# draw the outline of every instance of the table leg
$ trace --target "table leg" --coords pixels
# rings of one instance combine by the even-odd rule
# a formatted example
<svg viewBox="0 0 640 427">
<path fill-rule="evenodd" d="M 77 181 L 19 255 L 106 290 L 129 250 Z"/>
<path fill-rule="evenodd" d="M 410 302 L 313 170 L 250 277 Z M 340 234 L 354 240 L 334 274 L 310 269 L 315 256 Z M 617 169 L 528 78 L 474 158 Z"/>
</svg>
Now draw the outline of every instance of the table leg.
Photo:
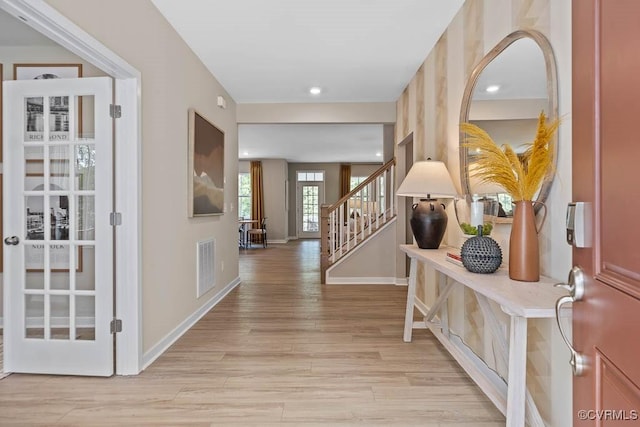
<svg viewBox="0 0 640 427">
<path fill-rule="evenodd" d="M 510 325 L 509 357 L 508 368 L 507 402 L 506 423 L 506 427 L 521 427 L 525 425 L 525 410 L 526 380 L 527 318 L 512 315 Z"/>
<path fill-rule="evenodd" d="M 417 262 L 416 258 L 411 258 L 410 265 L 410 272 L 409 276 L 407 296 L 404 329 L 404 336 L 403 338 L 404 342 L 411 342 L 412 338 L 413 321 L 414 303 L 415 303 Z"/>
</svg>

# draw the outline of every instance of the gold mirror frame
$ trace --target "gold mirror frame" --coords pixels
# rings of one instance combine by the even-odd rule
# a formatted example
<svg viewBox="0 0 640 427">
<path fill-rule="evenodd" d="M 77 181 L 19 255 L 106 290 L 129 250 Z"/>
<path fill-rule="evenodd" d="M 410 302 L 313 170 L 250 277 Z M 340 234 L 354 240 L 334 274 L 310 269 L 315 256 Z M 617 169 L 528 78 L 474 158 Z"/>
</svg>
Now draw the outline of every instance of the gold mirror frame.
<svg viewBox="0 0 640 427">
<path fill-rule="evenodd" d="M 491 62 L 516 41 L 525 38 L 532 39 L 541 49 L 545 62 L 547 81 L 547 94 L 548 106 L 545 113 L 550 121 L 558 118 L 558 99 L 556 62 L 551 45 L 547 39 L 542 33 L 532 30 L 518 30 L 508 35 L 491 50 L 486 55 L 473 70 L 467 82 L 462 101 L 460 117 L 460 123 L 465 123 L 469 121 L 469 115 L 474 91 L 479 78 L 482 72 Z M 461 188 L 465 195 L 471 195 L 469 172 L 469 162 L 467 149 L 461 146 L 466 140 L 466 134 L 460 132 L 460 164 Z M 548 173 L 541 186 L 536 201 L 543 202 L 547 199 L 553 179 L 553 173 Z M 557 163 L 557 133 L 553 145 L 553 164 L 555 169 Z M 534 204 L 536 213 L 542 207 L 540 203 Z"/>
</svg>

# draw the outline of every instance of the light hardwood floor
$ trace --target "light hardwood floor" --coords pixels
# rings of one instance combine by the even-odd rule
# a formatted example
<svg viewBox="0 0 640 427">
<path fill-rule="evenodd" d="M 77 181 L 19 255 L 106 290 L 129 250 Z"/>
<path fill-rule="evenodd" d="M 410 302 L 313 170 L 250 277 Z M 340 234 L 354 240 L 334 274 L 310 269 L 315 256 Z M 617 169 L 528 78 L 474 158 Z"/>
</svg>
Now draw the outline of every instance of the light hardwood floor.
<svg viewBox="0 0 640 427">
<path fill-rule="evenodd" d="M 242 283 L 153 364 L 138 376 L 101 379 L 14 374 L 0 381 L 0 425 L 69 425 L 274 426 L 278 425 L 335 426 L 358 425 L 504 427 L 504 418 L 427 330 L 415 330 L 413 342 L 405 344 L 402 339 L 406 287 L 388 286 L 324 286 L 319 284 L 319 246 L 317 241 L 297 241 L 292 243 L 240 251 L 240 273 Z"/>
</svg>

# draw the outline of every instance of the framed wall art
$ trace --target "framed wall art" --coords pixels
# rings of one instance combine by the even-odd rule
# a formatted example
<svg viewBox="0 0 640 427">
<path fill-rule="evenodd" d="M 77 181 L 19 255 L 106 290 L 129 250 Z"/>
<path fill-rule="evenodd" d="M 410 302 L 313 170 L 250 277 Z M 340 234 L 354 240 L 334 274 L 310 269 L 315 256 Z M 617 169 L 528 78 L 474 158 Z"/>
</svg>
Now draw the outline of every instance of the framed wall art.
<svg viewBox="0 0 640 427">
<path fill-rule="evenodd" d="M 62 78 L 82 78 L 82 64 L 13 64 L 14 80 L 40 80 Z M 50 124 L 50 140 L 55 141 L 67 141 L 69 137 L 69 97 L 65 96 L 49 97 Z M 39 142 L 43 140 L 44 131 L 43 127 L 44 99 L 36 96 L 27 98 L 25 141 Z M 82 125 L 82 99 L 78 97 L 77 106 L 78 115 L 77 119 L 78 129 L 77 135 L 81 135 Z"/>
<path fill-rule="evenodd" d="M 45 253 L 44 245 L 32 242 L 45 239 L 45 227 L 47 223 L 44 216 L 49 216 L 50 241 L 59 241 L 59 244 L 51 243 L 49 256 L 51 272 L 62 272 L 69 271 L 70 258 L 69 239 L 70 222 L 69 199 L 67 195 L 49 196 L 49 212 L 45 212 L 44 196 L 26 196 L 26 240 L 32 241 L 25 245 L 25 267 L 27 271 L 42 271 Z M 29 191 L 42 192 L 44 188 L 44 176 L 40 174 L 28 174 L 25 178 L 25 188 Z M 68 191 L 71 184 L 69 176 L 50 176 L 49 188 L 53 191 Z M 76 271 L 82 271 L 82 250 L 77 248 L 75 261 Z M 84 210 L 82 206 L 78 206 L 77 210 L 80 214 Z M 81 220 L 76 220 L 77 226 L 81 226 Z"/>
<path fill-rule="evenodd" d="M 189 160 L 188 169 L 189 173 L 188 188 L 189 197 L 188 199 L 189 217 L 224 214 L 224 132 L 215 126 L 193 109 L 189 109 Z"/>
<path fill-rule="evenodd" d="M 47 79 L 60 78 L 77 78 L 82 77 L 82 64 L 34 64 L 25 63 L 21 64 L 14 64 L 13 70 L 15 80 Z"/>
</svg>

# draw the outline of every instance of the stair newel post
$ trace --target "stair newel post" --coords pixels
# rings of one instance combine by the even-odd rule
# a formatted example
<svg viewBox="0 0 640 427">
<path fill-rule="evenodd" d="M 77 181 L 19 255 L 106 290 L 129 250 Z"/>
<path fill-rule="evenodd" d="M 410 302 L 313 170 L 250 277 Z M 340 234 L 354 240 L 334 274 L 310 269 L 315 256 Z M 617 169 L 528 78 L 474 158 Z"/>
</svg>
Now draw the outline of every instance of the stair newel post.
<svg viewBox="0 0 640 427">
<path fill-rule="evenodd" d="M 329 266 L 329 254 L 330 242 L 332 239 L 330 233 L 330 221 L 329 209 L 330 205 L 323 204 L 321 207 L 320 226 L 321 238 L 321 283 L 325 285 L 326 279 L 326 271 Z"/>
</svg>

